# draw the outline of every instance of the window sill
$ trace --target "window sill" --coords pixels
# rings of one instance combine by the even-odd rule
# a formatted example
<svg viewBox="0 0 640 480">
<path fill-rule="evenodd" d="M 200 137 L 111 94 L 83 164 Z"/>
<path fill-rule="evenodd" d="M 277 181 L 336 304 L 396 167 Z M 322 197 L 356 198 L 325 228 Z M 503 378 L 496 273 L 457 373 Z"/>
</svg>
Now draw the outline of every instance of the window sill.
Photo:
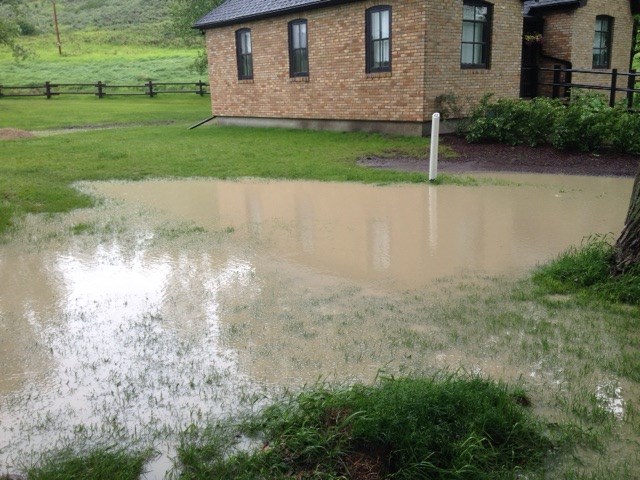
<svg viewBox="0 0 640 480">
<path fill-rule="evenodd" d="M 389 72 L 377 72 L 367 73 L 366 75 L 366 79 L 374 79 L 387 78 L 391 78 L 392 76 L 392 72 L 388 71 Z"/>
<path fill-rule="evenodd" d="M 298 76 L 294 77 L 290 77 L 289 80 L 292 83 L 309 83 L 310 79 L 310 77 L 308 76 Z"/>
<path fill-rule="evenodd" d="M 467 72 L 471 74 L 486 74 L 491 72 L 490 68 L 488 68 L 484 66 L 473 67 L 469 66 L 463 66 L 462 65 L 461 70 Z"/>
<path fill-rule="evenodd" d="M 239 82 L 237 83 L 242 84 L 253 84 L 254 82 L 254 80 L 252 79 L 241 79 L 237 81 Z"/>
</svg>

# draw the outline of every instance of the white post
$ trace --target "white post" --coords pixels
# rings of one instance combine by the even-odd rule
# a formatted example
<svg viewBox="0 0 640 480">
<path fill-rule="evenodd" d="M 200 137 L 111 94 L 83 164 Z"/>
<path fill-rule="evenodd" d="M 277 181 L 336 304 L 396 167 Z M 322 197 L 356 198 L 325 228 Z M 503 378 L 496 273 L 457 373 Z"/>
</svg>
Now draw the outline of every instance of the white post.
<svg viewBox="0 0 640 480">
<path fill-rule="evenodd" d="M 439 132 L 440 114 L 435 112 L 432 116 L 432 125 L 430 143 L 430 152 L 429 175 L 429 181 L 434 181 L 437 176 L 438 153 L 439 137 Z"/>
</svg>

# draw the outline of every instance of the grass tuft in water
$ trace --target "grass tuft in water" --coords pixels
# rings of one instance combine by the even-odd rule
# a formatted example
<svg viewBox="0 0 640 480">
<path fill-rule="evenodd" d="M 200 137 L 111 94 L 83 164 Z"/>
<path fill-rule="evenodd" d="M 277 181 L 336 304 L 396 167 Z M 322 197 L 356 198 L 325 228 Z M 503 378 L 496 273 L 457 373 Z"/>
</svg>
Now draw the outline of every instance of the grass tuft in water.
<svg viewBox="0 0 640 480">
<path fill-rule="evenodd" d="M 579 294 L 582 298 L 624 303 L 635 305 L 640 305 L 640 268 L 633 269 L 620 276 L 612 277 L 610 273 L 610 260 L 613 254 L 613 249 L 610 236 L 593 236 L 588 238 L 578 247 L 572 247 L 550 263 L 539 268 L 533 274 L 533 282 L 544 291 L 551 294 Z"/>
<path fill-rule="evenodd" d="M 46 456 L 36 465 L 28 469 L 26 477 L 30 480 L 138 480 L 143 472 L 144 466 L 150 456 L 150 452 L 130 452 L 118 447 L 102 447 L 79 453 L 69 447 Z"/>
<path fill-rule="evenodd" d="M 475 377 L 440 376 L 436 378 L 383 379 L 373 386 L 357 385 L 347 388 L 318 387 L 289 397 L 268 407 L 234 431 L 220 426 L 188 430 L 179 451 L 181 479 L 227 478 L 246 479 L 301 478 L 384 478 L 405 479 L 428 478 L 475 479 L 513 478 L 515 472 L 537 470 L 552 446 L 552 441 L 543 434 L 543 427 L 522 407 L 523 391 L 510 392 L 504 386 Z M 238 439 L 241 434 L 260 439 L 259 446 L 250 451 L 234 449 L 234 434 Z"/>
</svg>

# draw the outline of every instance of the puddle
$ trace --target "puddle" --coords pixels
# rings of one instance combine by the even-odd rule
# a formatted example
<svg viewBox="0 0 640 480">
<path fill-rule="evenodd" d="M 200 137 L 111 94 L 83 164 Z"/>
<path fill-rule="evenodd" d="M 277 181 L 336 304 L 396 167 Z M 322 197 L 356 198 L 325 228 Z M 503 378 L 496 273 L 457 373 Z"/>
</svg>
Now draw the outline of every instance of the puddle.
<svg viewBox="0 0 640 480">
<path fill-rule="evenodd" d="M 230 415 L 242 408 L 257 407 L 277 388 L 303 386 L 319 379 L 371 381 L 381 368 L 394 372 L 462 367 L 512 381 L 526 376 L 538 385 L 557 384 L 563 375 L 529 359 L 514 361 L 504 346 L 511 334 L 491 334 L 463 343 L 475 330 L 437 316 L 443 311 L 438 305 L 460 281 L 496 275 L 518 275 L 593 234 L 620 231 L 633 184 L 631 179 L 529 176 L 504 176 L 523 186 L 433 187 L 424 185 L 374 186 L 335 183 L 186 180 L 88 184 L 80 187 L 106 199 L 100 207 L 63 216 L 53 222 L 29 216 L 23 231 L 0 248 L 0 472 L 16 469 L 25 453 L 62 444 L 66 438 L 132 439 L 155 446 L 161 454 L 152 464 L 148 479 L 162 478 L 175 444 L 175 433 L 193 423 Z M 597 387 L 600 401 L 618 416 L 627 389 Z M 513 327 L 514 343 L 523 334 Z M 529 321 L 537 321 L 537 313 L 532 311 Z M 467 344 L 479 344 L 472 353 Z"/>
<path fill-rule="evenodd" d="M 465 273 L 500 274 L 518 272 L 544 261 L 593 233 L 620 232 L 628 204 L 631 179 L 563 177 L 561 184 L 556 176 L 529 176 L 530 185 L 517 188 L 487 187 L 482 188 L 411 186 L 377 187 L 352 184 L 300 182 L 257 182 L 165 181 L 130 184 L 104 184 L 95 187 L 100 194 L 158 209 L 177 220 L 188 221 L 207 229 L 231 229 L 264 245 L 267 254 L 322 272 L 357 281 L 391 281 L 398 287 L 417 287 L 438 278 Z M 504 176 L 505 179 L 522 180 L 522 176 Z"/>
</svg>

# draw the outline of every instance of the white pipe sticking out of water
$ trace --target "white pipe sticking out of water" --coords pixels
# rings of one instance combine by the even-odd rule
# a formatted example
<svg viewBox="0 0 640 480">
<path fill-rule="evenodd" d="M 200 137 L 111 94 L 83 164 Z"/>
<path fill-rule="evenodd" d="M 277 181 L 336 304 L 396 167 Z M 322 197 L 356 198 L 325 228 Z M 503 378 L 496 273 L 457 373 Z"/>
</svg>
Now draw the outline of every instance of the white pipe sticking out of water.
<svg viewBox="0 0 640 480">
<path fill-rule="evenodd" d="M 432 125 L 430 143 L 430 152 L 429 175 L 429 181 L 434 181 L 437 177 L 438 153 L 439 138 L 439 134 L 440 114 L 436 112 L 432 116 Z"/>
</svg>

